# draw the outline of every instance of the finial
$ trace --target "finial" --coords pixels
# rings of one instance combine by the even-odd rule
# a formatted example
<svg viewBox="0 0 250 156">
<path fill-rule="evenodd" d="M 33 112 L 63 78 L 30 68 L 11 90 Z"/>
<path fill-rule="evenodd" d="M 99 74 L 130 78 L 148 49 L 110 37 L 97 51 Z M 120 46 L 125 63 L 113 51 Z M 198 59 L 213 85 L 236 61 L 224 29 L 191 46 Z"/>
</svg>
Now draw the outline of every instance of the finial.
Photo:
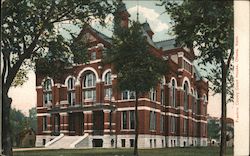
<svg viewBox="0 0 250 156">
<path fill-rule="evenodd" d="M 139 22 L 139 1 L 137 0 L 137 22 Z"/>
</svg>

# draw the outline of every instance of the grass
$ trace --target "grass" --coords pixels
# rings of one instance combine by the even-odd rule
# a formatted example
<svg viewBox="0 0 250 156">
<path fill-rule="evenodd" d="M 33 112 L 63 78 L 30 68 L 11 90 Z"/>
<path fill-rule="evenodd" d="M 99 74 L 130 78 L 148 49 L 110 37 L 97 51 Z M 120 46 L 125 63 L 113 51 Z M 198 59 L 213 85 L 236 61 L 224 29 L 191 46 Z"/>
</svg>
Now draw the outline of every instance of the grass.
<svg viewBox="0 0 250 156">
<path fill-rule="evenodd" d="M 132 156 L 133 154 L 133 149 L 110 149 L 94 148 L 92 149 L 68 149 L 50 150 L 46 150 L 16 151 L 14 152 L 14 156 Z M 142 156 L 218 156 L 219 154 L 219 147 L 202 147 L 198 148 L 194 147 L 190 148 L 171 148 L 163 149 L 165 148 L 159 149 L 140 149 L 139 151 L 139 155 Z M 227 156 L 233 156 L 233 148 L 228 148 L 227 151 Z"/>
</svg>

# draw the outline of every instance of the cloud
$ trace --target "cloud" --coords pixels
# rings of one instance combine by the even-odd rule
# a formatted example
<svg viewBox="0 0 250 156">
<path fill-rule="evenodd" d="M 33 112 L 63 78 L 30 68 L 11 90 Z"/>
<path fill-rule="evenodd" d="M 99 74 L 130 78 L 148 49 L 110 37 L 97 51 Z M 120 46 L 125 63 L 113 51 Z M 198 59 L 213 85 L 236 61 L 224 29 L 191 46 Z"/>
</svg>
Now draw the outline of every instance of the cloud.
<svg viewBox="0 0 250 156">
<path fill-rule="evenodd" d="M 160 14 L 158 13 L 153 9 L 147 8 L 139 5 L 138 8 L 139 12 L 139 16 L 141 16 L 146 19 L 149 23 L 151 27 L 154 32 L 160 32 L 166 30 L 170 29 L 169 28 L 169 27 L 166 23 L 162 22 L 159 18 Z M 137 12 L 137 5 L 133 7 L 128 9 L 128 12 L 131 14 L 136 14 Z M 140 20 L 142 20 L 141 17 Z"/>
</svg>

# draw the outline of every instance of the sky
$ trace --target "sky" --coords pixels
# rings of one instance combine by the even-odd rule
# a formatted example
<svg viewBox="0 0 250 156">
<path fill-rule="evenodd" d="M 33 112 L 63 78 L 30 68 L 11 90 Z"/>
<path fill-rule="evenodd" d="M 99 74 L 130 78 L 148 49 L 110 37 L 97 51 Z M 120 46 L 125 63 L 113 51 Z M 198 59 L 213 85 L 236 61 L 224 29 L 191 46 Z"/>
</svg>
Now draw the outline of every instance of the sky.
<svg viewBox="0 0 250 156">
<path fill-rule="evenodd" d="M 150 26 L 154 33 L 153 40 L 155 41 L 159 41 L 173 38 L 174 37 L 168 34 L 171 27 L 170 22 L 170 17 L 165 13 L 164 15 L 164 7 L 156 6 L 157 1 L 141 1 L 141 0 L 137 2 L 135 1 L 124 1 L 131 16 L 130 19 L 136 21 L 137 7 L 139 12 L 139 21 L 142 23 L 146 21 L 150 24 Z M 13 103 L 12 101 L 12 106 L 17 109 L 21 110 L 25 115 L 28 115 L 28 110 L 31 108 L 36 106 L 36 97 L 35 74 L 32 70 L 28 74 L 28 81 L 21 86 L 15 88 L 11 88 L 9 92 L 9 96 L 12 97 Z M 219 117 L 220 115 L 221 105 L 220 94 L 213 96 L 212 91 L 209 91 L 208 113 L 212 116 Z M 107 16 L 106 20 L 107 24 L 107 28 L 103 28 L 99 26 L 97 21 L 94 21 L 90 24 L 95 28 L 108 36 L 112 35 L 111 28 L 112 30 L 112 16 Z M 228 112 L 228 117 L 233 118 L 233 104 L 229 103 L 227 108 Z M 77 33 L 81 30 L 74 28 Z M 66 25 L 65 27 L 67 27 L 67 23 Z"/>
</svg>

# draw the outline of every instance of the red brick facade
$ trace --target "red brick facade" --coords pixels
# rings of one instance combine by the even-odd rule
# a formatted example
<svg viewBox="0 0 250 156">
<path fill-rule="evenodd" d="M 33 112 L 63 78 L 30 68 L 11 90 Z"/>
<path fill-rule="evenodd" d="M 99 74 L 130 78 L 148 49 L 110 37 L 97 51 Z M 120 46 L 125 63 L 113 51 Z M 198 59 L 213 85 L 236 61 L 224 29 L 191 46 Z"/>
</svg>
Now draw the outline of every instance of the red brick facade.
<svg viewBox="0 0 250 156">
<path fill-rule="evenodd" d="M 37 135 L 42 136 L 54 135 L 56 136 L 62 133 L 66 135 L 80 136 L 88 133 L 94 139 L 97 135 L 100 139 L 104 136 L 109 136 L 110 142 L 114 142 L 119 147 L 123 147 L 123 139 L 125 139 L 125 147 L 129 147 L 129 143 L 128 138 L 133 139 L 134 134 L 133 123 L 133 116 L 130 112 L 134 110 L 135 99 L 129 99 L 123 100 L 122 92 L 117 89 L 116 73 L 114 72 L 111 64 L 104 65 L 102 60 L 105 49 L 111 46 L 110 42 L 105 39 L 102 34 L 91 28 L 87 28 L 81 32 L 79 38 L 88 36 L 91 40 L 91 47 L 89 48 L 90 56 L 93 56 L 92 60 L 88 63 L 75 66 L 67 71 L 61 79 L 51 79 L 36 72 L 38 126 Z M 138 107 L 139 113 L 139 136 L 144 136 L 146 141 L 139 137 L 139 144 L 142 143 L 141 147 L 186 146 L 206 145 L 207 131 L 207 117 L 208 83 L 202 78 L 199 75 L 193 64 L 194 58 L 194 51 L 179 47 L 165 48 L 159 45 L 162 43 L 155 43 L 155 45 L 151 45 L 150 49 L 152 52 L 166 60 L 166 65 L 169 69 L 169 73 L 163 76 L 163 83 L 156 86 L 156 100 L 150 100 L 150 92 L 139 98 L 139 103 Z M 111 76 L 112 84 L 105 84 L 105 76 L 110 70 Z M 74 86 L 70 95 L 69 94 L 68 81 L 72 78 Z M 105 92 L 109 87 L 112 92 L 111 97 L 105 97 Z M 51 82 L 51 89 L 46 90 L 45 86 L 46 80 Z M 73 101 L 70 105 L 69 95 Z M 98 145 L 92 140 L 94 146 Z M 153 36 L 153 32 L 149 34 Z M 127 96 L 132 97 L 132 94 Z"/>
</svg>

